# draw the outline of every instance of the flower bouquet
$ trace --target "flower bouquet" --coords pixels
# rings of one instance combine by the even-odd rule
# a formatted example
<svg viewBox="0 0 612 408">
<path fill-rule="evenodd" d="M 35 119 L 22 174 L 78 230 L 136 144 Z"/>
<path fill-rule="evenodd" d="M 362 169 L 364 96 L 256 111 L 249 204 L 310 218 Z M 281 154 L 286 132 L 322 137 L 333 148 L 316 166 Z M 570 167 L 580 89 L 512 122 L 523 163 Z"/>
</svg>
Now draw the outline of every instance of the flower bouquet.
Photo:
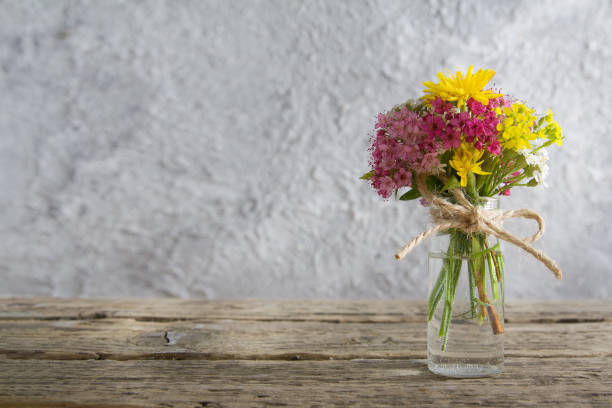
<svg viewBox="0 0 612 408">
<path fill-rule="evenodd" d="M 378 115 L 371 147 L 371 170 L 362 176 L 385 199 L 393 196 L 403 201 L 420 198 L 422 204 L 429 207 L 434 226 L 418 236 L 395 255 L 399 260 L 432 233 L 444 244 L 437 253 L 430 253 L 430 291 L 428 301 L 428 354 L 430 370 L 441 374 L 459 376 L 479 376 L 499 372 L 503 366 L 503 302 L 504 262 L 498 239 L 507 241 L 530 253 L 547 266 L 560 279 L 562 273 L 554 261 L 530 245 L 542 235 L 544 223 L 540 215 L 528 209 L 502 211 L 498 207 L 498 197 L 510 195 L 513 188 L 544 185 L 548 170 L 546 149 L 554 144 L 562 145 L 563 134 L 551 111 L 539 115 L 524 103 L 495 89 L 485 88 L 496 72 L 488 69 L 475 71 L 471 65 L 466 73 L 448 74 L 438 73 L 438 82 L 424 82 L 424 94 L 420 99 L 406 102 Z M 516 237 L 503 228 L 504 219 L 521 217 L 535 220 L 540 228 L 533 236 L 523 239 Z M 490 328 L 486 334 L 481 331 L 485 320 L 489 320 Z M 482 345 L 473 339 L 482 336 Z"/>
</svg>

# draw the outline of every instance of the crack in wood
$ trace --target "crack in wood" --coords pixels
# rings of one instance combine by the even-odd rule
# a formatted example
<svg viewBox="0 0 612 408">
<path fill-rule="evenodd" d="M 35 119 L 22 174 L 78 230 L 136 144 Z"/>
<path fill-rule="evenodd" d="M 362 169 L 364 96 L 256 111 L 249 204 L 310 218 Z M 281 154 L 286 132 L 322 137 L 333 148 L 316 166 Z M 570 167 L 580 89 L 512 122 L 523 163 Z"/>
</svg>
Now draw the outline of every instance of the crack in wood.
<svg viewBox="0 0 612 408">
<path fill-rule="evenodd" d="M 161 323 L 182 322 L 208 322 L 225 321 L 248 322 L 297 322 L 312 323 L 316 322 L 336 324 L 367 323 L 386 324 L 413 323 L 421 321 L 413 316 L 405 316 L 405 319 L 397 319 L 402 314 L 379 314 L 323 313 L 312 313 L 316 316 L 330 316 L 353 317 L 364 316 L 364 319 L 355 319 L 345 320 L 341 318 L 310 318 L 276 317 L 272 318 L 258 317 L 229 317 L 223 316 L 181 317 L 161 316 L 140 316 L 118 315 L 102 312 L 93 312 L 95 313 L 80 314 L 73 316 L 0 316 L 0 321 L 58 321 L 65 320 L 69 321 L 80 320 L 119 319 L 130 319 L 139 322 L 157 322 Z M 537 318 L 521 320 L 506 317 L 503 323 L 512 323 L 517 322 L 535 324 L 566 324 L 597 323 L 611 321 L 606 317 L 588 318 Z M 386 317 L 392 317 L 396 319 L 384 320 Z M 380 320 L 372 319 L 372 317 L 380 317 Z"/>
<path fill-rule="evenodd" d="M 97 352 L 69 353 L 69 352 L 6 350 L 0 350 L 0 355 L 10 360 L 102 360 L 123 361 L 146 360 L 183 360 L 206 361 L 291 361 L 295 362 L 306 361 L 333 361 L 338 360 L 342 361 L 359 360 L 421 360 L 427 358 L 425 352 L 417 352 L 393 355 L 365 355 L 355 354 L 335 355 L 320 353 L 293 353 L 271 354 L 244 354 L 183 352 L 145 353 L 129 353 L 124 354 Z M 570 355 L 562 353 L 549 353 L 537 357 L 542 358 L 563 358 L 612 357 L 612 352 L 598 352 Z M 534 354 L 515 352 L 506 352 L 504 356 L 515 358 L 533 358 Z"/>
<path fill-rule="evenodd" d="M 198 407 L 195 408 L 199 408 L 204 407 L 209 408 L 222 408 L 222 405 L 219 403 L 211 401 L 199 401 L 198 403 Z"/>
<path fill-rule="evenodd" d="M 559 324 L 568 324 L 587 323 L 595 323 L 604 322 L 607 320 L 603 318 L 562 318 L 554 321 L 554 323 Z"/>
<path fill-rule="evenodd" d="M 0 401 L 0 408 L 141 408 L 142 404 L 135 405 L 129 404 L 115 404 L 93 403 L 84 403 L 69 401 L 52 401 L 48 399 L 43 400 L 27 399 L 16 399 L 8 400 L 4 399 Z"/>
<path fill-rule="evenodd" d="M 556 319 L 550 318 L 538 318 L 524 321 L 520 321 L 520 323 L 527 324 L 570 324 L 593 323 L 600 323 L 610 321 L 606 318 L 560 318 Z M 505 318 L 503 323 L 515 323 L 514 319 Z"/>
</svg>

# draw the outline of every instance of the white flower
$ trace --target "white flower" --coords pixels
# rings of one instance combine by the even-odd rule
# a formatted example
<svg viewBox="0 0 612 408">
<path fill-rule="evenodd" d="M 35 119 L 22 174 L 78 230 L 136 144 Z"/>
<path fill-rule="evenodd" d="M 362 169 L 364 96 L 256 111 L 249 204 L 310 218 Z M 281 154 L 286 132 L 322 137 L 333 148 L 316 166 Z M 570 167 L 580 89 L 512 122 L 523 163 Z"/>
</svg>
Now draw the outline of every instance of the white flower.
<svg viewBox="0 0 612 408">
<path fill-rule="evenodd" d="M 538 169 L 534 172 L 534 176 L 537 182 L 542 185 L 546 188 L 548 185 L 545 181 L 545 180 L 548 176 L 549 172 L 549 166 L 545 164 L 541 165 L 538 165 Z"/>
<path fill-rule="evenodd" d="M 549 168 L 547 164 L 546 164 L 549 158 L 548 152 L 545 150 L 539 150 L 534 153 L 530 153 L 525 150 L 519 151 L 525 158 L 526 163 L 531 166 L 536 166 L 536 169 L 534 173 L 534 177 L 538 183 L 542 185 L 546 188 L 548 186 L 545 180 L 548 176 L 549 172 Z"/>
<path fill-rule="evenodd" d="M 527 150 L 523 149 L 519 151 L 520 154 L 524 156 L 525 160 L 528 165 L 535 165 L 536 155 L 534 154 L 529 153 Z"/>
</svg>

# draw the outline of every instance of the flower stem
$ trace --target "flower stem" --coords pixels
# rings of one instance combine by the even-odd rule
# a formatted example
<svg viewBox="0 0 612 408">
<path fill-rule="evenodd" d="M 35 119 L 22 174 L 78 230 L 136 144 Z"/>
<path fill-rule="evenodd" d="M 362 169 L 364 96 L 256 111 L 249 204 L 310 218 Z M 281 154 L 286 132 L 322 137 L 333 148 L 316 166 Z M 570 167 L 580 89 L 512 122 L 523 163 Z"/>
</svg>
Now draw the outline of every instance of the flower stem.
<svg viewBox="0 0 612 408">
<path fill-rule="evenodd" d="M 447 253 L 447 269 L 445 275 L 444 295 L 445 299 L 439 333 L 439 337 L 442 338 L 442 350 L 446 349 L 448 338 L 448 333 L 452 316 L 452 312 L 455 296 L 456 289 L 462 264 L 462 257 L 463 253 L 460 235 L 459 231 L 454 230 L 450 232 L 450 238 L 449 247 Z"/>
<path fill-rule="evenodd" d="M 448 268 L 448 259 L 446 259 L 443 266 L 433 287 L 428 301 L 428 322 L 432 319 L 436 308 L 441 298 L 444 291 L 445 281 L 446 276 Z"/>
<path fill-rule="evenodd" d="M 460 230 L 448 230 L 450 238 L 446 255 L 442 267 L 432 288 L 428 301 L 428 321 L 432 319 L 440 301 L 444 298 L 438 335 L 441 340 L 441 349 L 445 351 L 448 343 L 449 334 L 457 288 L 464 260 L 467 261 L 470 301 L 470 313 L 472 318 L 477 317 L 481 321 L 488 318 L 495 335 L 504 333 L 503 324 L 495 308 L 503 294 L 503 266 L 500 258 L 501 254 L 496 251 L 497 245 L 490 247 L 485 234 L 480 233 L 469 235 Z M 488 297 L 486 284 L 488 274 L 489 277 L 493 302 Z M 502 291 L 500 296 L 500 287 Z"/>
<path fill-rule="evenodd" d="M 498 284 L 498 280 L 497 278 L 498 274 L 494 268 L 493 256 L 488 246 L 487 239 L 484 237 L 483 242 L 486 249 L 487 249 L 486 254 L 486 258 L 490 277 L 491 285 L 491 289 L 493 297 L 494 302 L 498 302 L 499 298 Z"/>
<path fill-rule="evenodd" d="M 495 309 L 486 292 L 486 269 L 484 256 L 491 256 L 490 251 L 486 251 L 486 255 L 470 256 L 470 262 L 472 262 L 472 266 L 481 304 L 481 313 L 483 318 L 488 316 L 494 335 L 503 334 L 503 326 Z M 472 237 L 472 253 L 480 253 L 482 246 L 489 247 L 486 243 L 486 237 L 481 233 L 476 236 Z M 496 302 L 499 296 L 497 280 L 492 277 L 497 277 L 491 269 L 489 263 L 492 290 L 493 296 Z"/>
</svg>

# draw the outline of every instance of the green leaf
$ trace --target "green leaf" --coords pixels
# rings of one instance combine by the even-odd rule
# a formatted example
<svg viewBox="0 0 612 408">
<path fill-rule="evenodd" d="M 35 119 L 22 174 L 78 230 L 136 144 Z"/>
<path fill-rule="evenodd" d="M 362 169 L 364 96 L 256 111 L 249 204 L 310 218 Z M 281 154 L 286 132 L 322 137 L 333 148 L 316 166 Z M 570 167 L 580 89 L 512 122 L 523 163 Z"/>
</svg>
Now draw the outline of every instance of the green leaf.
<svg viewBox="0 0 612 408">
<path fill-rule="evenodd" d="M 538 185 L 538 183 L 536 179 L 535 178 L 530 180 L 529 181 L 526 185 L 526 186 L 530 187 L 534 187 Z"/>
<path fill-rule="evenodd" d="M 416 187 L 413 187 L 412 189 L 402 195 L 399 199 L 399 200 L 406 201 L 413 200 L 420 197 L 421 195 L 419 191 Z"/>
<path fill-rule="evenodd" d="M 503 161 L 507 163 L 512 160 L 523 155 L 520 155 L 516 152 L 512 150 L 508 149 L 507 150 L 503 150 L 502 157 L 503 157 Z"/>
<path fill-rule="evenodd" d="M 524 155 L 518 155 L 515 160 L 514 162 L 514 166 L 513 167 L 517 169 L 517 170 L 526 166 L 527 166 L 527 163 Z"/>
<path fill-rule="evenodd" d="M 454 175 L 450 177 L 442 189 L 442 191 L 450 190 L 451 189 L 460 187 L 460 182 Z"/>
<path fill-rule="evenodd" d="M 536 170 L 536 166 L 528 166 L 524 168 L 524 173 L 525 177 L 532 177 L 535 170 Z"/>
<path fill-rule="evenodd" d="M 372 170 L 371 171 L 366 173 L 360 177 L 360 179 L 365 180 L 371 179 L 374 176 L 375 172 L 376 171 Z"/>
<path fill-rule="evenodd" d="M 439 192 L 442 186 L 442 184 L 438 178 L 434 176 L 428 176 L 425 181 L 428 190 L 433 193 Z"/>
</svg>

